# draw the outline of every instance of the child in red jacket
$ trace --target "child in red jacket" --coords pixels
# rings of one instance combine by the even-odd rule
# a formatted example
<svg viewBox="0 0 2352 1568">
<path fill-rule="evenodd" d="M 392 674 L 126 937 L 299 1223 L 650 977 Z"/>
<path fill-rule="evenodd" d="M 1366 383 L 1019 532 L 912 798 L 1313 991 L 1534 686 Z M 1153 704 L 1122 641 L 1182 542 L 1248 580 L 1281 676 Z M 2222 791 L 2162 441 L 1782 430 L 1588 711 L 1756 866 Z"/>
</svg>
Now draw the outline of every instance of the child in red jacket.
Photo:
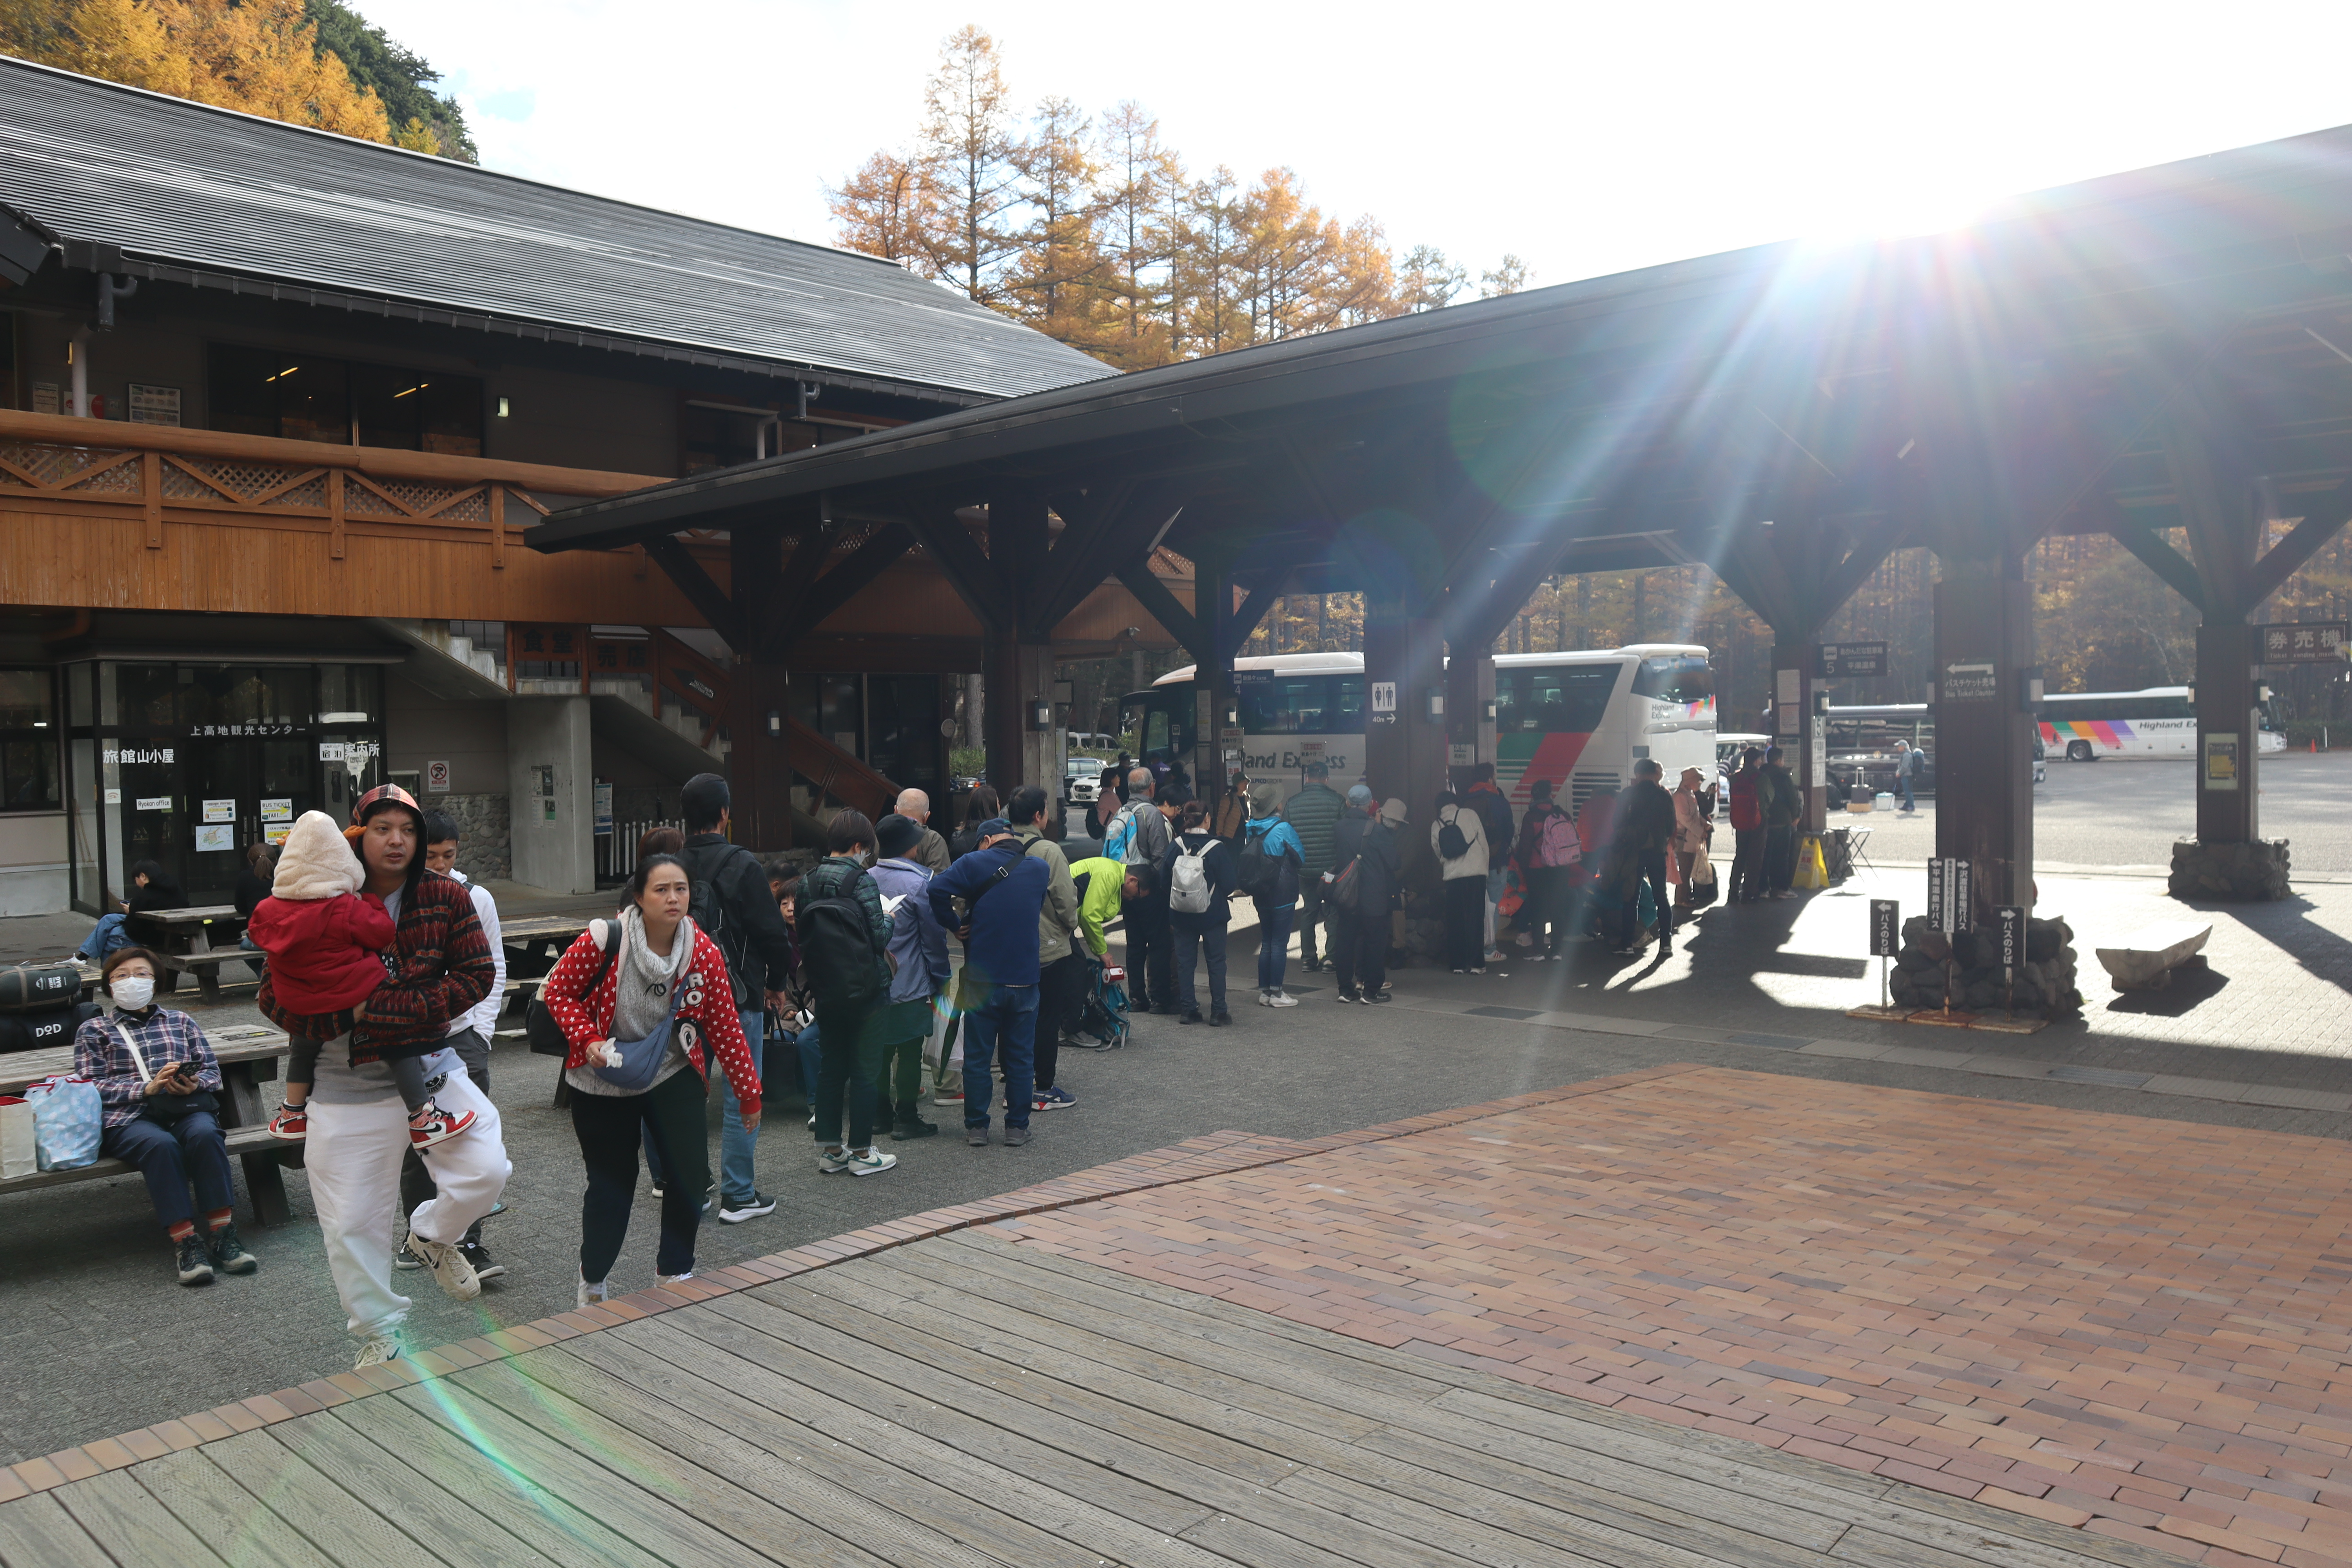
<svg viewBox="0 0 2352 1568">
<path fill-rule="evenodd" d="M 365 873 L 344 835 L 323 812 L 306 812 L 290 831 L 278 860 L 271 894 L 256 907 L 247 932 L 268 957 L 276 1021 L 288 1029 L 290 1046 L 285 1100 L 268 1124 L 274 1137 L 299 1142 L 307 1135 L 307 1103 L 323 1044 L 356 1029 L 355 1011 L 389 978 L 395 925 L 380 897 L 361 891 Z M 412 1145 L 425 1148 L 466 1131 L 475 1121 L 474 1112 L 445 1113 L 426 1093 L 420 1056 L 386 1054 L 385 1063 L 409 1112 Z"/>
</svg>

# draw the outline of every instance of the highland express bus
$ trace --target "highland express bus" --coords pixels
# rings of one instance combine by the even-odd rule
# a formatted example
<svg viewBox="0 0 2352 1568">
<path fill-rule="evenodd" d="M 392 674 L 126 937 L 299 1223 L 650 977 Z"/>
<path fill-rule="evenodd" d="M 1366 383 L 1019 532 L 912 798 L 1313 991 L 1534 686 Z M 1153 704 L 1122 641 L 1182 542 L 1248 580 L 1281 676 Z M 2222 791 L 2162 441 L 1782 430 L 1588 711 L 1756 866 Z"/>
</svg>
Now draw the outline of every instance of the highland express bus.
<svg viewBox="0 0 2352 1568">
<path fill-rule="evenodd" d="M 1652 757 L 1662 764 L 1669 788 L 1685 766 L 1712 777 L 1715 766 L 1716 701 L 1707 650 L 1700 646 L 1652 644 L 1601 650 L 1496 657 L 1496 764 L 1498 782 L 1516 805 L 1524 806 L 1536 779 L 1550 780 L 1557 796 L 1574 808 L 1594 793 L 1623 787 L 1634 761 Z M 1285 798 L 1298 787 L 1309 760 L 1324 762 L 1334 787 L 1344 791 L 1365 769 L 1366 687 L 1360 653 L 1312 653 L 1236 659 L 1235 680 L 1244 773 L 1276 782 Z M 1190 756 L 1194 745 L 1194 667 L 1187 666 L 1124 698 L 1121 705 L 1143 761 L 1166 765 Z"/>
<path fill-rule="evenodd" d="M 2174 686 L 2124 692 L 2045 694 L 2041 706 L 2039 731 L 2046 752 L 2077 762 L 2111 758 L 2192 758 L 2196 751 L 2197 722 L 2188 686 Z M 2257 708 L 2258 755 L 2284 752 L 2285 739 L 2275 727 L 2272 706 L 2267 700 Z"/>
</svg>

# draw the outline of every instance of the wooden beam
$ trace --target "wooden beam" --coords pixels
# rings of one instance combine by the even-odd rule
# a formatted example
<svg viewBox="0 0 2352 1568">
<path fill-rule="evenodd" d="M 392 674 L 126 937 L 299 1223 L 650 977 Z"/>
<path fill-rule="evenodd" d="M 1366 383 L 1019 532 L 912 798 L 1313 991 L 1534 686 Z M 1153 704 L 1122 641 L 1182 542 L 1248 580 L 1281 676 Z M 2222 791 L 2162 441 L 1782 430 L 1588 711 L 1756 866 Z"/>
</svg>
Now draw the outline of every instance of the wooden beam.
<svg viewBox="0 0 2352 1568">
<path fill-rule="evenodd" d="M 1233 653 L 1237 657 L 1240 648 L 1255 632 L 1277 598 L 1281 596 L 1286 588 L 1286 575 L 1277 575 L 1247 594 L 1242 605 L 1232 616 L 1228 625 L 1228 634 Z"/>
<path fill-rule="evenodd" d="M 1200 663 L 1215 663 L 1215 654 L 1202 619 L 1185 609 L 1168 588 L 1150 572 L 1148 558 L 1120 570 L 1117 575 L 1147 612 Z M 1203 589 L 1199 585 L 1208 580 L 1204 576 L 1196 577 L 1196 600 Z"/>
<path fill-rule="evenodd" d="M 733 649 L 743 650 L 746 647 L 733 605 L 684 545 L 672 535 L 654 536 L 644 542 L 647 552 L 685 597 Z"/>
<path fill-rule="evenodd" d="M 1090 503 L 1077 509 L 1056 507 L 1066 524 L 1061 540 L 1049 553 L 1046 575 L 1036 595 L 1035 617 L 1049 627 L 1059 624 L 1094 588 L 1114 574 L 1114 563 L 1120 555 L 1150 544 L 1139 528 L 1129 528 L 1138 516 L 1163 521 L 1179 508 L 1167 505 L 1162 488 L 1154 486 L 1144 495 L 1132 484 L 1112 486 L 1098 504 Z"/>
<path fill-rule="evenodd" d="M 1895 552 L 1904 547 L 1910 532 L 1908 519 L 1891 515 L 1877 521 L 1855 542 L 1843 561 L 1824 575 L 1820 603 L 1823 607 L 1817 627 L 1837 613 Z"/>
<path fill-rule="evenodd" d="M 891 523 L 876 531 L 862 545 L 812 584 L 803 604 L 800 626 L 793 640 L 797 641 L 878 578 L 881 574 L 915 546 L 915 531 L 904 523 Z"/>
<path fill-rule="evenodd" d="M 1009 628 L 1013 621 L 1013 605 L 998 583 L 992 562 L 946 503 L 915 505 L 906 520 L 920 544 L 939 562 L 943 574 L 976 617 L 992 632 Z"/>
<path fill-rule="evenodd" d="M 2297 526 L 2257 562 L 2249 576 L 2247 610 L 2251 611 L 2276 592 L 2287 578 L 2312 558 L 2352 517 L 2352 479 L 2347 479 L 2334 490 L 2313 499 Z"/>
<path fill-rule="evenodd" d="M 2209 613 L 2208 586 L 2194 564 L 2178 553 L 2168 542 L 2150 530 L 2133 523 L 2117 509 L 2118 515 L 2110 524 L 2106 531 L 2203 615 Z"/>
</svg>

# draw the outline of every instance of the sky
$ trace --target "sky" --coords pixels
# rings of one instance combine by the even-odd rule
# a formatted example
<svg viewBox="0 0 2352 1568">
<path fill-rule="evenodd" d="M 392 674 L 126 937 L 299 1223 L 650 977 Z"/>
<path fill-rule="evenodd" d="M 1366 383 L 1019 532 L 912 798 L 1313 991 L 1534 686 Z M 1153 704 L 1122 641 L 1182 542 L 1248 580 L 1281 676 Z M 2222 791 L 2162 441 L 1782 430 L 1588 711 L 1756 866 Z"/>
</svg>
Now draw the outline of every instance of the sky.
<svg viewBox="0 0 2352 1568">
<path fill-rule="evenodd" d="M 464 105 L 487 165 L 515 174 L 797 238 L 832 241 L 824 192 L 875 150 L 910 142 L 941 39 L 969 21 L 996 36 L 1017 103 L 1060 92 L 1097 111 L 1129 97 L 1144 104 L 1195 175 L 1223 163 L 1243 176 L 1287 163 L 1327 213 L 1377 217 L 1398 249 L 1431 243 L 1475 273 L 1514 252 L 1549 284 L 1796 236 L 1832 239 L 1948 229 L 2004 195 L 2352 121 L 2352 6 L 2308 4 L 1969 0 L 1969 4 L 1641 4 L 1448 6 L 1202 1 L 1180 8 L 772 0 L 687 0 L 664 7 L 597 0 L 357 0 L 363 16 L 434 62 Z"/>
</svg>

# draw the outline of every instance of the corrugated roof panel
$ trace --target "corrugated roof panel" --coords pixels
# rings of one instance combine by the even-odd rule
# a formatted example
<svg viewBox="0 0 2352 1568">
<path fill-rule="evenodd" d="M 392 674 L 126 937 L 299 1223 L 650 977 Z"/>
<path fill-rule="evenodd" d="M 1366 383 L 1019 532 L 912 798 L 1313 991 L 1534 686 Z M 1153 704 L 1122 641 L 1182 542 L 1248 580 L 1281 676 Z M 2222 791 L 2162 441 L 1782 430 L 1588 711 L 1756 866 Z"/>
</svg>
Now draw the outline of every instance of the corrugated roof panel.
<svg viewBox="0 0 2352 1568">
<path fill-rule="evenodd" d="M 1101 363 L 900 268 L 874 258 L 662 212 L 361 141 L 214 109 L 12 60 L 0 58 L 0 200 L 64 237 L 117 246 L 129 256 L 454 310 L 1002 397 L 1109 375 Z"/>
</svg>

